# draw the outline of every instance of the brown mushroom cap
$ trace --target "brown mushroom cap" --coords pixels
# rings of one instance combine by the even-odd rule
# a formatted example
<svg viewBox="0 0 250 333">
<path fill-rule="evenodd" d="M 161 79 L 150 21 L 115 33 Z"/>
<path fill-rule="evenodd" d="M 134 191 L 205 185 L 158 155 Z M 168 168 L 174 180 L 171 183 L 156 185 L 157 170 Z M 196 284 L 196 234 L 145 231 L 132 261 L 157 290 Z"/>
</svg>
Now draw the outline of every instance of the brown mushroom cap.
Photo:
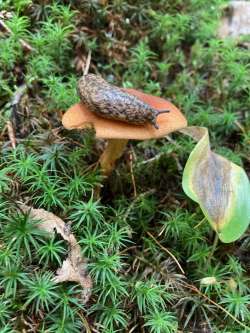
<svg viewBox="0 0 250 333">
<path fill-rule="evenodd" d="M 157 117 L 157 123 L 160 129 L 156 129 L 149 123 L 142 125 L 135 125 L 120 121 L 103 118 L 88 110 L 88 109 L 83 103 L 78 103 L 69 108 L 63 116 L 62 121 L 63 126 L 67 129 L 82 129 L 90 127 L 94 127 L 97 138 L 114 139 L 135 139 L 140 140 L 164 137 L 169 133 L 185 127 L 187 126 L 187 122 L 185 118 L 178 108 L 176 108 L 173 104 L 166 100 L 156 96 L 149 95 L 134 89 L 123 89 L 128 93 L 137 97 L 154 108 L 160 110 L 170 110 L 170 112 L 161 114 Z"/>
</svg>

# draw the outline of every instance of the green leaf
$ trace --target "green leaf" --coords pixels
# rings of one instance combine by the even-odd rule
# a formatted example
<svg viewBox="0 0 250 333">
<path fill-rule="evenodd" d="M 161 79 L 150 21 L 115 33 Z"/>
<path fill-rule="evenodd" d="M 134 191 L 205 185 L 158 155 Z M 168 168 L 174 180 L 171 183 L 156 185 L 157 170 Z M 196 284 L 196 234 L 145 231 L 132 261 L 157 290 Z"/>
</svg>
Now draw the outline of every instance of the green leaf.
<svg viewBox="0 0 250 333">
<path fill-rule="evenodd" d="M 199 204 L 204 214 L 219 237 L 222 242 L 227 243 L 237 240 L 246 230 L 250 221 L 250 185 L 249 180 L 244 170 L 240 167 L 217 154 L 211 151 L 209 140 L 208 130 L 203 127 L 189 127 L 181 131 L 199 141 L 191 153 L 184 169 L 182 184 L 184 192 L 193 200 Z"/>
</svg>

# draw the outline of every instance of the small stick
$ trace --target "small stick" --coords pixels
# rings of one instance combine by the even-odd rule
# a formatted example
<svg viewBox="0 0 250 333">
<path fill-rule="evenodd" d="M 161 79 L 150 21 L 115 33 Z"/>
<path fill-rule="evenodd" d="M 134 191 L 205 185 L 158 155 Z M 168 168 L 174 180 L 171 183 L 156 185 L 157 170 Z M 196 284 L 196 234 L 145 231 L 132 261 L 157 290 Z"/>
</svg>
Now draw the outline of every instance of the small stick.
<svg viewBox="0 0 250 333">
<path fill-rule="evenodd" d="M 214 305 L 229 316 L 236 322 L 241 326 L 245 328 L 246 330 L 250 331 L 250 328 L 244 324 L 240 321 L 228 311 L 219 304 L 214 301 L 204 294 L 196 287 L 187 283 L 183 282 L 182 285 L 187 288 L 195 292 L 212 304 Z"/>
<path fill-rule="evenodd" d="M 25 40 L 21 39 L 20 38 L 20 43 L 24 49 L 30 52 L 30 51 L 34 51 L 34 48 L 28 44 Z M 0 19 L 0 25 L 5 31 L 11 35 L 13 35 L 13 33 L 10 28 L 6 25 L 4 21 Z"/>
<path fill-rule="evenodd" d="M 181 286 L 190 290 L 191 290 L 196 293 L 210 303 L 214 305 L 219 309 L 225 313 L 229 316 L 236 322 L 250 332 L 250 328 L 244 324 L 240 321 L 228 311 L 219 304 L 214 301 L 203 293 L 195 286 L 185 282 L 186 281 L 184 281 L 180 283 L 180 287 Z M 156 267 L 151 262 L 147 262 L 144 258 L 136 257 L 138 259 L 146 263 L 155 270 L 156 270 Z M 165 278 L 166 278 L 166 274 L 161 270 L 159 270 L 159 273 Z"/>
<path fill-rule="evenodd" d="M 14 128 L 17 135 L 18 136 L 21 124 L 21 118 L 19 112 L 19 105 L 25 92 L 26 92 L 27 88 L 26 84 L 21 84 L 23 85 L 19 86 L 13 95 L 11 102 L 12 111 L 11 113 L 11 117 L 13 128 Z"/>
<path fill-rule="evenodd" d="M 27 89 L 27 85 L 26 84 L 22 84 L 22 85 L 18 87 L 13 96 L 11 103 L 12 106 L 15 106 L 19 104 L 22 97 L 25 93 Z"/>
<path fill-rule="evenodd" d="M 137 166 L 140 166 L 146 164 L 151 163 L 155 161 L 157 161 L 163 156 L 167 153 L 164 152 L 162 152 L 149 159 L 142 161 L 138 163 L 137 162 Z"/>
<path fill-rule="evenodd" d="M 9 138 L 13 149 L 17 148 L 16 147 L 16 139 L 14 131 L 12 124 L 12 123 L 9 119 L 7 122 L 7 129 Z"/>
<path fill-rule="evenodd" d="M 87 75 L 88 74 L 91 61 L 91 49 L 88 53 L 84 69 L 83 70 L 83 75 Z"/>
<path fill-rule="evenodd" d="M 134 193 L 134 197 L 137 197 L 137 191 L 136 186 L 135 179 L 133 171 L 133 157 L 131 151 L 129 154 L 129 161 L 130 171 L 133 187 Z"/>
</svg>

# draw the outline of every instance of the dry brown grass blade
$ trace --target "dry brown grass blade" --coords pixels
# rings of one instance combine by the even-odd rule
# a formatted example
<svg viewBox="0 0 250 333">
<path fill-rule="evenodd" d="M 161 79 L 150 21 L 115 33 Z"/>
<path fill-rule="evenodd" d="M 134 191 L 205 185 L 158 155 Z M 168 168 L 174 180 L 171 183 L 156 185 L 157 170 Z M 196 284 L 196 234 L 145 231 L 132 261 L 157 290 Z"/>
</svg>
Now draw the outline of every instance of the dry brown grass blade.
<svg viewBox="0 0 250 333">
<path fill-rule="evenodd" d="M 169 255 L 170 255 L 170 257 L 174 260 L 181 272 L 181 273 L 185 275 L 185 272 L 181 266 L 177 259 L 168 249 L 161 245 L 159 241 L 149 232 L 146 233 L 155 241 L 155 242 L 161 249 Z"/>
</svg>

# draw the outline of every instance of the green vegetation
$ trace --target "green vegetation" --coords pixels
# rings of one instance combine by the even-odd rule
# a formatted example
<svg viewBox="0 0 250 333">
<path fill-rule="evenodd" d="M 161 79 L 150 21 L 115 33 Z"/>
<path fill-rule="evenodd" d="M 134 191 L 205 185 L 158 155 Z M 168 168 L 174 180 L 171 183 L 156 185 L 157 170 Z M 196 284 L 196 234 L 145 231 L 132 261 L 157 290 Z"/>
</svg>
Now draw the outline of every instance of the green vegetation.
<svg viewBox="0 0 250 333">
<path fill-rule="evenodd" d="M 96 142 L 92 131 L 65 131 L 60 122 L 63 111 L 77 101 L 76 83 L 81 74 L 88 52 L 92 52 L 91 71 L 99 73 L 110 82 L 126 87 L 134 87 L 169 99 L 182 110 L 190 124 L 208 127 L 213 150 L 226 157 L 250 172 L 250 117 L 248 113 L 250 80 L 249 69 L 249 51 L 241 40 L 221 40 L 215 35 L 225 0 L 192 0 L 84 1 L 0 0 L 0 18 L 10 30 L 0 29 L 0 222 L 0 333 L 15 332 L 55 332 L 59 333 L 101 332 L 105 333 L 128 332 L 172 333 L 180 331 L 191 332 L 241 333 L 250 331 L 249 232 L 232 244 L 214 243 L 215 235 L 210 228 L 199 207 L 186 196 L 181 188 L 181 177 L 187 159 L 194 146 L 192 141 L 176 133 L 160 140 L 131 142 L 117 168 L 107 181 L 103 179 L 95 165 L 104 145 Z M 57 234 L 52 236 L 39 228 L 40 222 L 21 210 L 18 202 L 23 202 L 32 207 L 45 209 L 62 218 L 71 228 L 88 262 L 88 268 L 93 284 L 90 300 L 83 302 L 82 287 L 73 282 L 56 283 L 53 277 L 67 255 L 69 245 Z M 17 146 L 13 150 L 6 126 L 8 120 L 12 121 L 16 134 Z M 133 156 L 132 166 L 137 192 L 135 198 L 128 154 Z M 12 103 L 23 83 L 26 89 L 16 105 Z M 94 197 L 94 188 L 102 183 L 101 200 Z"/>
</svg>

